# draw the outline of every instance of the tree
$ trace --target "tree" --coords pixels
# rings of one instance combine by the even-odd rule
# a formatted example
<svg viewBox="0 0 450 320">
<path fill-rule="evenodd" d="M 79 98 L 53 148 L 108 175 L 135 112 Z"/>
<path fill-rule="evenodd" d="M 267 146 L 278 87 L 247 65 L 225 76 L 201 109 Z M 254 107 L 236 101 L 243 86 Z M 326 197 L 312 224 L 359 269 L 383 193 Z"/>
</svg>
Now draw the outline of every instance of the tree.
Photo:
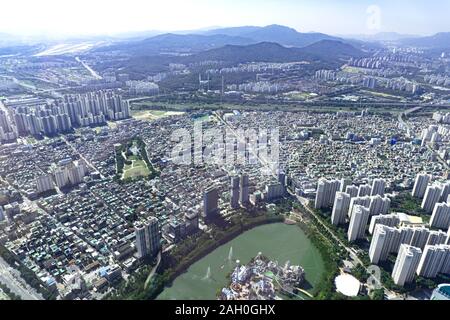
<svg viewBox="0 0 450 320">
<path fill-rule="evenodd" d="M 385 296 L 385 294 L 384 289 L 376 289 L 371 292 L 371 296 L 372 300 L 384 300 Z"/>
</svg>

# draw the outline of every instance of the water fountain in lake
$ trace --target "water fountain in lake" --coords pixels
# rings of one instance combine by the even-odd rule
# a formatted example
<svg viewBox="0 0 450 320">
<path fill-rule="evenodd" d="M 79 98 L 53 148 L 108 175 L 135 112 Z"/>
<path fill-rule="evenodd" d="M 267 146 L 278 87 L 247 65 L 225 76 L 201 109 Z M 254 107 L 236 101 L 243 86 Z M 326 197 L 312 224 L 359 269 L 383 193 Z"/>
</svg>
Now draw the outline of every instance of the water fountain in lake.
<svg viewBox="0 0 450 320">
<path fill-rule="evenodd" d="M 204 278 L 203 279 L 203 280 L 207 280 L 211 278 L 211 268 L 212 267 L 208 266 L 206 274 Z"/>
<path fill-rule="evenodd" d="M 230 247 L 230 248 L 228 256 L 228 261 L 232 261 L 233 255 L 233 247 Z"/>
</svg>

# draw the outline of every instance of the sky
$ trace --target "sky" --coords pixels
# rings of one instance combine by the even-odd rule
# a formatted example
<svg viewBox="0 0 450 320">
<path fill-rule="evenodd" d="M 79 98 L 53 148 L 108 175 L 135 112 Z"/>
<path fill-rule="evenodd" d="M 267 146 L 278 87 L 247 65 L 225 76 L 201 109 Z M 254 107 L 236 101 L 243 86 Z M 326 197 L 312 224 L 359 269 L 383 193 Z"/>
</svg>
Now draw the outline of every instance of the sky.
<svg viewBox="0 0 450 320">
<path fill-rule="evenodd" d="M 24 35 L 110 35 L 127 32 L 153 30 L 166 31 L 191 30 L 208 27 L 224 27 L 250 25 L 262 26 L 272 24 L 280 24 L 294 28 L 301 32 L 314 31 L 337 35 L 352 34 L 369 34 L 394 31 L 405 34 L 419 34 L 424 35 L 450 31 L 450 20 L 448 16 L 450 9 L 450 1 L 446 0 L 262 0 L 11 0 L 3 0 L 0 7 L 0 32 Z"/>
</svg>

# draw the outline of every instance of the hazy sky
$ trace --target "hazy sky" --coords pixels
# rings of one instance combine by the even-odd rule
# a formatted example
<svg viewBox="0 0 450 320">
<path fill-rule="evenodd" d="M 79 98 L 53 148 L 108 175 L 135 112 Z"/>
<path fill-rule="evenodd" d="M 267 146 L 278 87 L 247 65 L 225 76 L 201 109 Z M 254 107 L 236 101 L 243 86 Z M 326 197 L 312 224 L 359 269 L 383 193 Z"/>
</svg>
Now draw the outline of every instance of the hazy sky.
<svg viewBox="0 0 450 320">
<path fill-rule="evenodd" d="M 450 31 L 450 0 L 376 0 L 372 1 L 362 0 L 2 0 L 0 7 L 0 32 L 20 34 L 112 34 L 130 31 L 159 30 L 169 31 L 194 29 L 215 26 L 228 26 L 282 24 L 292 27 L 302 32 L 315 31 L 333 34 L 352 34 L 373 33 L 381 31 L 393 31 L 410 34 L 430 34 L 441 31 Z"/>
</svg>

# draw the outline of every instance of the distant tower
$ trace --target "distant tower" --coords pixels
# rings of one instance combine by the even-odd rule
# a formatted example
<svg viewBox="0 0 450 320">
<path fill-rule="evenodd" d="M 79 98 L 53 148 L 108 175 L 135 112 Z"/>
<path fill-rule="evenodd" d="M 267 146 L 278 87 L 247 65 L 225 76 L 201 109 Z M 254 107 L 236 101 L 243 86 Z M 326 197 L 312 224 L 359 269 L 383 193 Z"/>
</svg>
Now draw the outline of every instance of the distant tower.
<svg viewBox="0 0 450 320">
<path fill-rule="evenodd" d="M 245 205 L 249 203 L 249 177 L 247 174 L 243 174 L 240 178 L 240 201 L 242 205 Z"/>
<path fill-rule="evenodd" d="M 233 176 L 232 178 L 231 176 L 230 195 L 230 202 L 231 208 L 235 209 L 239 208 L 239 196 L 240 192 L 239 188 L 240 180 L 238 176 Z"/>
<path fill-rule="evenodd" d="M 218 202 L 219 196 L 218 189 L 214 187 L 212 187 L 205 190 L 203 200 L 203 214 L 205 218 L 210 218 L 219 214 L 218 206 Z"/>
</svg>

